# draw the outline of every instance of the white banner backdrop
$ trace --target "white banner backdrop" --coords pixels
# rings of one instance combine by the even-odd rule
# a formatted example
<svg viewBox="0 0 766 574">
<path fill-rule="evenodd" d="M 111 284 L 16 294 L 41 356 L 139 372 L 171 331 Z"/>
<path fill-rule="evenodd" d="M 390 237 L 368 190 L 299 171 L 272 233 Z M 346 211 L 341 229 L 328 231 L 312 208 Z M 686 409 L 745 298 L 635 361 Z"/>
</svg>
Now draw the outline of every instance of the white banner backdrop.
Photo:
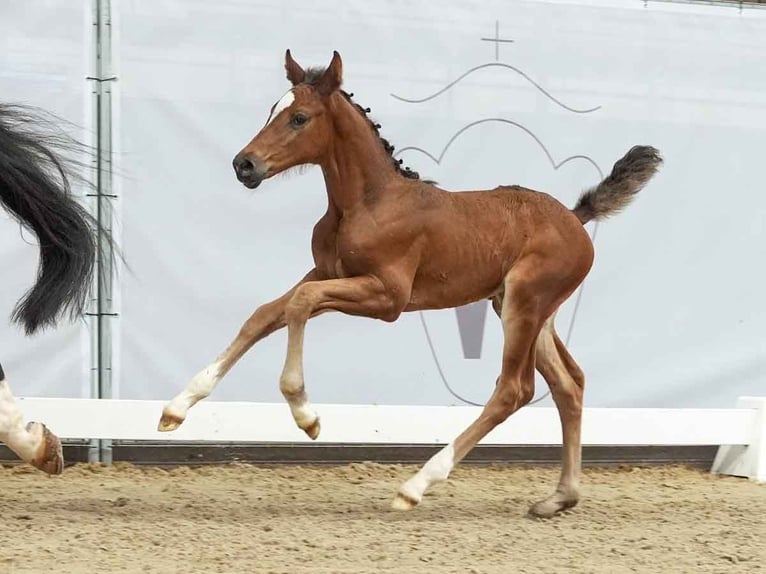
<svg viewBox="0 0 766 574">
<path fill-rule="evenodd" d="M 85 143 L 90 143 L 90 102 L 88 81 L 90 49 L 90 0 L 72 1 L 29 0 L 22 2 L 0 2 L 0 101 L 7 104 L 22 104 L 38 106 L 72 123 L 65 130 Z M 25 337 L 21 328 L 10 324 L 9 317 L 15 303 L 35 282 L 38 260 L 38 250 L 35 237 L 22 228 L 0 209 L 0 257 L 4 278 L 0 284 L 0 360 L 16 395 L 55 397 L 86 397 L 90 395 L 90 336 L 84 320 L 72 325 L 64 321 L 59 328 L 31 337 Z"/>
<path fill-rule="evenodd" d="M 762 395 L 766 389 L 765 237 L 766 205 L 761 167 L 766 139 L 766 76 L 761 72 L 766 40 L 766 11 L 650 2 L 456 1 L 433 3 L 263 0 L 259 2 L 170 0 L 116 3 L 118 37 L 120 184 L 124 252 L 132 270 L 122 272 L 115 397 L 167 400 L 228 344 L 253 309 L 283 293 L 312 266 L 309 246 L 312 226 L 324 211 L 326 198 L 319 169 L 266 182 L 254 193 L 236 183 L 231 158 L 264 124 L 271 106 L 287 88 L 282 57 L 288 46 L 302 65 L 327 65 L 334 48 L 344 56 L 345 85 L 383 126 L 382 134 L 396 144 L 407 164 L 451 190 L 517 183 L 551 193 L 569 206 L 634 144 L 654 144 L 667 159 L 662 171 L 626 212 L 597 227 L 595 264 L 576 308 L 574 297 L 559 314 L 558 327 L 587 376 L 587 406 L 671 407 L 733 406 L 738 395 Z M 408 314 L 393 324 L 329 314 L 311 322 L 307 332 L 305 366 L 308 392 L 314 402 L 400 404 L 482 403 L 492 390 L 500 363 L 501 334 L 497 319 L 480 306 L 469 312 L 462 341 L 455 310 Z M 213 395 L 218 400 L 279 401 L 278 382 L 286 345 L 284 331 L 260 343 L 236 366 Z M 537 404 L 551 404 L 540 381 Z"/>
</svg>

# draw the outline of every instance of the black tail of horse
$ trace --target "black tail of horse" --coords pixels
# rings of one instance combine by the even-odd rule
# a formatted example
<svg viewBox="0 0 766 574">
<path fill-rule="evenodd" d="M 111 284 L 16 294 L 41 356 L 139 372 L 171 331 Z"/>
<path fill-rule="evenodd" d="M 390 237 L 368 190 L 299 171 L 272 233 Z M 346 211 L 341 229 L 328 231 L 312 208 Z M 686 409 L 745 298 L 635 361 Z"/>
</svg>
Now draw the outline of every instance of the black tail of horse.
<svg viewBox="0 0 766 574">
<path fill-rule="evenodd" d="M 18 301 L 11 318 L 22 325 L 28 335 L 55 323 L 67 313 L 73 318 L 81 315 L 85 307 L 93 275 L 100 229 L 93 217 L 71 196 L 71 182 L 78 179 L 77 169 L 81 166 L 73 157 L 73 152 L 83 151 L 84 147 L 55 128 L 53 118 L 34 108 L 0 104 L 0 200 L 8 212 L 36 235 L 39 245 L 40 256 L 36 284 Z"/>
</svg>

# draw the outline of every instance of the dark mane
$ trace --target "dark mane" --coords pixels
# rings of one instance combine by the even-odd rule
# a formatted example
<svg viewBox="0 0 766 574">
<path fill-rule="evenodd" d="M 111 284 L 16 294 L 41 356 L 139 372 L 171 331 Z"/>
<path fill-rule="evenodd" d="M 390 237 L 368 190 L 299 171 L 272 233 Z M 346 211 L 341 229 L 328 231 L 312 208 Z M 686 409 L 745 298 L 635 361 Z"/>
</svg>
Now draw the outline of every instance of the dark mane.
<svg viewBox="0 0 766 574">
<path fill-rule="evenodd" d="M 389 141 L 381 136 L 379 132 L 381 125 L 373 121 L 369 116 L 370 108 L 363 108 L 352 100 L 353 94 L 340 89 L 340 92 L 348 102 L 352 104 L 356 110 L 364 116 L 368 124 L 373 130 L 382 144 L 385 150 L 391 158 L 392 164 L 397 172 L 405 178 L 419 180 L 419 173 L 410 169 L 409 167 L 401 168 L 402 160 L 398 160 L 392 155 L 395 148 Z M 312 67 L 306 69 L 303 83 L 311 85 L 316 85 L 327 69 L 323 67 Z M 435 183 L 429 180 L 424 180 L 425 183 Z"/>
</svg>

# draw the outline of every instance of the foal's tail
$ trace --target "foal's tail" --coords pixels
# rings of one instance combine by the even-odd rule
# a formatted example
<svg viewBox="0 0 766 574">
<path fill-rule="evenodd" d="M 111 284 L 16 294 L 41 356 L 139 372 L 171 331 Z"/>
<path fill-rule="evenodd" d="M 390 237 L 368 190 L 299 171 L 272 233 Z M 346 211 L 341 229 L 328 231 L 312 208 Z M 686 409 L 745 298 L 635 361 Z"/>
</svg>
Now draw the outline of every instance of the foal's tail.
<svg viewBox="0 0 766 574">
<path fill-rule="evenodd" d="M 628 205 L 636 194 L 641 190 L 656 172 L 663 161 L 658 150 L 650 146 L 634 146 L 620 160 L 615 163 L 611 173 L 598 185 L 584 192 L 580 197 L 573 211 L 583 224 L 595 219 L 600 220 L 618 213 Z"/>
<path fill-rule="evenodd" d="M 67 312 L 73 318 L 83 313 L 93 275 L 99 228 L 94 219 L 71 195 L 70 182 L 76 178 L 77 162 L 65 156 L 85 148 L 54 128 L 52 121 L 33 108 L 0 104 L 0 202 L 12 216 L 37 237 L 40 255 L 36 282 L 17 304 L 12 313 L 13 321 L 21 323 L 28 335 L 42 328 L 55 325 L 61 316 Z"/>
</svg>

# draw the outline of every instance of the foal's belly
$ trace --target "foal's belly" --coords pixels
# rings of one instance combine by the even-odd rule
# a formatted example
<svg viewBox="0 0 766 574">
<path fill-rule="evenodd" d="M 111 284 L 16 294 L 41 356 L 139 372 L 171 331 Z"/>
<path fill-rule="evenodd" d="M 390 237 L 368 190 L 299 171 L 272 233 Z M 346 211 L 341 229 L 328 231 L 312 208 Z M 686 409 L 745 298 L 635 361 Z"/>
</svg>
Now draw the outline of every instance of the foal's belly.
<svg viewBox="0 0 766 574">
<path fill-rule="evenodd" d="M 466 269 L 438 272 L 434 274 L 426 273 L 420 273 L 416 276 L 412 289 L 410 300 L 404 311 L 451 308 L 462 306 L 479 300 L 486 299 L 499 292 L 502 286 L 504 275 L 502 267 L 498 265 L 491 269 Z"/>
<path fill-rule="evenodd" d="M 414 278 L 410 300 L 407 311 L 457 307 L 490 297 L 500 291 L 506 275 L 520 254 L 524 242 L 521 233 L 508 228 L 507 217 L 501 217 L 495 214 L 483 214 L 472 221 L 447 223 L 431 234 L 432 247 L 424 252 Z"/>
</svg>

